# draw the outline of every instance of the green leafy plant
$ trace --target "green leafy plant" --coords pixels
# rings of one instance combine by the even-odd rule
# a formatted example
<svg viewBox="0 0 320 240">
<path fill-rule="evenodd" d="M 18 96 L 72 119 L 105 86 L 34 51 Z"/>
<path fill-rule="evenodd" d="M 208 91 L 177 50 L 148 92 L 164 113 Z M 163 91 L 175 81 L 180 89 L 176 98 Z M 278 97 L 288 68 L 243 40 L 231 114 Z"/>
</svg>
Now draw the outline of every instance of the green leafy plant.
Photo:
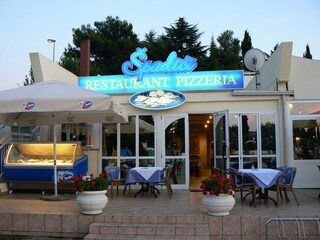
<svg viewBox="0 0 320 240">
<path fill-rule="evenodd" d="M 73 178 L 74 183 L 73 184 L 73 188 L 74 190 L 79 192 L 88 191 L 97 191 L 106 190 L 109 185 L 109 183 L 106 178 L 104 173 L 100 173 L 98 177 L 94 177 L 93 174 L 90 174 L 90 176 L 82 176 L 82 174 L 80 174 L 77 176 Z"/>
<path fill-rule="evenodd" d="M 215 173 L 213 173 L 206 178 L 201 181 L 201 185 L 200 187 L 203 191 L 203 195 L 208 195 L 206 194 L 218 196 L 220 194 L 226 194 L 233 195 L 234 193 L 233 189 L 232 191 L 231 180 L 232 182 L 231 178 L 226 178 L 221 176 L 221 174 Z"/>
</svg>

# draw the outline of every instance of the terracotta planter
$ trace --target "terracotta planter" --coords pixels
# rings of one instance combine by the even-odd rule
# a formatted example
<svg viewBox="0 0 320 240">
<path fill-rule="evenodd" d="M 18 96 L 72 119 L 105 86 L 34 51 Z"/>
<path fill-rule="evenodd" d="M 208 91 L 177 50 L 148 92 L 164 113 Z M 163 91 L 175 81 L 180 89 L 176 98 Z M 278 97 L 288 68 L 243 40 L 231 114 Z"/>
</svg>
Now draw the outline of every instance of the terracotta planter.
<svg viewBox="0 0 320 240">
<path fill-rule="evenodd" d="M 106 205 L 108 201 L 108 199 L 106 195 L 107 191 L 105 190 L 101 190 L 103 191 L 89 191 L 79 192 L 78 196 L 77 196 L 76 200 L 83 214 L 98 214 L 102 213 L 104 208 Z"/>
<path fill-rule="evenodd" d="M 229 211 L 232 209 L 235 204 L 235 200 L 233 196 L 228 194 L 221 194 L 217 196 L 213 195 L 213 196 L 208 194 L 204 196 L 202 200 L 203 205 L 205 206 L 207 210 L 209 215 L 216 216 L 224 216 L 229 215 Z"/>
</svg>

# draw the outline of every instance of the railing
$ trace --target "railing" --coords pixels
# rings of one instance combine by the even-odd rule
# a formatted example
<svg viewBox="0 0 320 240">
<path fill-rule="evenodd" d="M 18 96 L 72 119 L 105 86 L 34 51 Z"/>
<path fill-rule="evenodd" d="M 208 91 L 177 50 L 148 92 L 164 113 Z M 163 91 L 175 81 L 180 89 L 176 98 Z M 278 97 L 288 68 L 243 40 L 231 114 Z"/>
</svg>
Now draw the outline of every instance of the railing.
<svg viewBox="0 0 320 240">
<path fill-rule="evenodd" d="M 320 239 L 320 218 L 274 218 L 268 220 L 265 225 L 265 232 L 266 240 L 272 239 L 276 239 L 274 235 L 276 234 L 279 240 L 296 239 L 302 240 L 313 239 Z M 272 238 L 269 234 L 269 226 L 273 221 L 276 224 L 275 229 L 271 229 L 273 230 Z M 315 222 L 307 225 L 306 227 L 306 222 Z M 297 239 L 292 237 L 297 236 Z M 296 230 L 293 230 L 295 226 Z M 291 224 L 289 225 L 289 221 Z"/>
</svg>

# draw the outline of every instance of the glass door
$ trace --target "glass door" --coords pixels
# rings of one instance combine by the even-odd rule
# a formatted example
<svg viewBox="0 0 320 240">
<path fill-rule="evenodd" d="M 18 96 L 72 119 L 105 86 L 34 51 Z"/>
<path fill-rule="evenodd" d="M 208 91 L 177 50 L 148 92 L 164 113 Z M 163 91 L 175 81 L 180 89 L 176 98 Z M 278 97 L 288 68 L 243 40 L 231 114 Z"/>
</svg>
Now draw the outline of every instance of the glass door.
<svg viewBox="0 0 320 240">
<path fill-rule="evenodd" d="M 227 110 L 223 111 L 217 112 L 214 113 L 214 166 L 218 168 L 226 170 L 229 166 L 229 120 L 228 118 L 229 114 Z"/>
<path fill-rule="evenodd" d="M 188 161 L 186 161 L 186 156 L 189 156 L 189 149 L 185 146 L 189 146 L 188 121 L 188 114 L 179 114 L 177 115 L 163 115 L 159 116 L 159 120 L 162 123 L 158 125 L 161 126 L 159 137 L 160 149 L 160 158 L 163 164 L 167 165 L 172 163 L 174 166 L 173 172 L 171 177 L 171 181 L 175 189 L 176 188 L 184 189 L 188 188 L 189 178 L 188 170 L 189 166 Z"/>
</svg>

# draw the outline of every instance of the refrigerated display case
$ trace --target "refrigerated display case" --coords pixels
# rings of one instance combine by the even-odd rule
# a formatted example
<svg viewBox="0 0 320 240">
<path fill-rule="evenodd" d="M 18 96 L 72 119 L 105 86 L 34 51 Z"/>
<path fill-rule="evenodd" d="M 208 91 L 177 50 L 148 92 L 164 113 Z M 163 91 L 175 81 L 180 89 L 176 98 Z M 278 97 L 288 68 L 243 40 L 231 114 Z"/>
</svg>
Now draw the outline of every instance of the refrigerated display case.
<svg viewBox="0 0 320 240">
<path fill-rule="evenodd" d="M 20 143 L 10 145 L 3 165 L 4 176 L 5 182 L 21 182 L 25 181 L 32 182 L 54 182 L 54 147 L 53 143 Z M 71 182 L 73 177 L 79 174 L 86 175 L 88 170 L 88 157 L 84 153 L 80 144 L 76 143 L 64 143 L 56 143 L 56 157 L 57 175 L 58 182 Z"/>
</svg>

